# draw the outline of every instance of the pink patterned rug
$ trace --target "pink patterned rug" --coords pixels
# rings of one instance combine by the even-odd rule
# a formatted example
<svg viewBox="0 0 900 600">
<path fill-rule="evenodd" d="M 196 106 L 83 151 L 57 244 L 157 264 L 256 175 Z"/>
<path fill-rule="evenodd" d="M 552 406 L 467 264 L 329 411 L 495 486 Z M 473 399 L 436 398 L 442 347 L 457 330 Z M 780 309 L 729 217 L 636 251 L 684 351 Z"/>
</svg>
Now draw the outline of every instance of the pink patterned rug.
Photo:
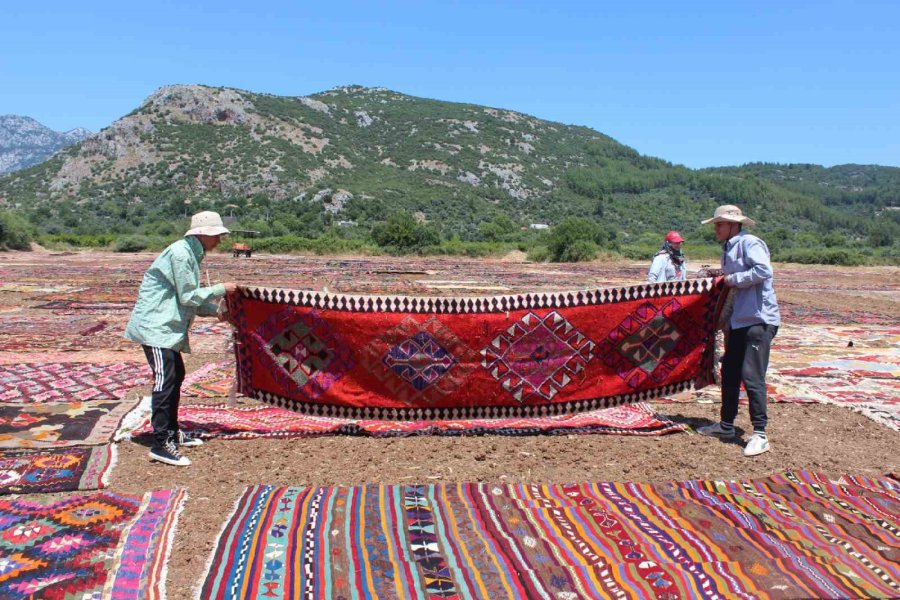
<svg viewBox="0 0 900 600">
<path fill-rule="evenodd" d="M 121 399 L 133 388 L 150 382 L 151 374 L 147 363 L 131 362 L 122 362 L 110 364 L 95 364 L 79 362 L 61 362 L 57 363 L 24 363 L 0 366 L 0 402 L 13 403 L 32 403 L 54 401 L 74 401 Z"/>
<path fill-rule="evenodd" d="M 303 415 L 286 409 L 264 406 L 230 408 L 222 405 L 212 406 L 193 405 L 179 407 L 180 427 L 204 438 L 245 439 L 264 437 L 279 438 L 309 437 L 333 434 L 366 435 L 376 437 L 404 437 L 418 435 L 436 435 L 455 436 L 488 434 L 511 435 L 593 433 L 651 436 L 686 430 L 686 424 L 676 423 L 657 413 L 645 402 L 605 409 L 601 409 L 577 414 L 545 417 L 489 419 L 416 421 L 359 420 Z M 151 430 L 148 414 L 132 435 L 148 434 Z"/>
</svg>

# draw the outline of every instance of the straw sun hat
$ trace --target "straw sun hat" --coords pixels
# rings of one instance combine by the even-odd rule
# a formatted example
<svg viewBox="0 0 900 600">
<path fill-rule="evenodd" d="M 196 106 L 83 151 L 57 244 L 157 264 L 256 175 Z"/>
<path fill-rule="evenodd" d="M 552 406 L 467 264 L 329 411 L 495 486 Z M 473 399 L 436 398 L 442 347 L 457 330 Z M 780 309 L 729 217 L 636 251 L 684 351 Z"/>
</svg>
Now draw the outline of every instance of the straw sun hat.
<svg viewBox="0 0 900 600">
<path fill-rule="evenodd" d="M 224 227 L 223 221 L 218 213 L 211 211 L 203 211 L 192 216 L 190 228 L 184 235 L 197 235 L 216 236 L 230 233 L 228 229 Z"/>
<path fill-rule="evenodd" d="M 739 223 L 748 225 L 752 225 L 756 224 L 753 220 L 743 214 L 740 208 L 734 205 L 721 205 L 716 209 L 712 218 L 701 221 L 702 224 L 725 222 Z"/>
</svg>

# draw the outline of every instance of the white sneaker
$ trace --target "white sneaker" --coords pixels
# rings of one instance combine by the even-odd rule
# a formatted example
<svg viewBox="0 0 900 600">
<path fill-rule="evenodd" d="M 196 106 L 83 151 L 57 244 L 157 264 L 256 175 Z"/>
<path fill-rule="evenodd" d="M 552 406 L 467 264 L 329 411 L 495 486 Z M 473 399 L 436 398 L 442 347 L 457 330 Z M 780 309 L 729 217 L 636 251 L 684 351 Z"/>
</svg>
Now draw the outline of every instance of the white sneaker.
<svg viewBox="0 0 900 600">
<path fill-rule="evenodd" d="M 696 429 L 697 433 L 701 435 L 725 438 L 736 437 L 735 428 L 724 429 L 720 421 L 715 423 L 710 425 L 700 427 Z"/>
<path fill-rule="evenodd" d="M 770 450 L 770 445 L 767 438 L 754 433 L 750 438 L 744 450 L 744 456 L 749 457 L 755 456 L 761 454 Z"/>
<path fill-rule="evenodd" d="M 175 442 L 178 446 L 189 447 L 196 447 L 204 444 L 203 440 L 188 433 L 183 430 L 178 430 L 175 436 Z"/>
<path fill-rule="evenodd" d="M 150 459 L 174 466 L 190 466 L 191 462 L 188 458 L 181 455 L 173 441 L 169 440 L 163 447 L 154 447 L 150 450 L 149 455 Z"/>
</svg>

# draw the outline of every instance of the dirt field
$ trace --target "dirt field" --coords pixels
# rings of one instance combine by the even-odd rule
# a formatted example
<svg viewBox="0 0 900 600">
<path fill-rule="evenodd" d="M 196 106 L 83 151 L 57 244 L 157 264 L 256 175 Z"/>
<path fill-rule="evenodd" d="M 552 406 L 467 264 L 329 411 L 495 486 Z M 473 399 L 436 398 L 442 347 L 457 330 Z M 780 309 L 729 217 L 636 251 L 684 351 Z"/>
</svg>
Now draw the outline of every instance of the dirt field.
<svg viewBox="0 0 900 600">
<path fill-rule="evenodd" d="M 289 440 L 214 440 L 185 452 L 195 464 L 186 469 L 149 462 L 146 447 L 136 443 L 120 443 L 119 461 L 111 479 L 111 490 L 139 494 L 153 488 L 187 487 L 190 495 L 177 529 L 166 583 L 170 599 L 191 599 L 213 544 L 240 491 L 249 484 L 312 485 L 348 485 L 386 483 L 431 483 L 476 481 L 552 483 L 591 480 L 647 481 L 722 478 L 751 478 L 794 469 L 816 470 L 835 475 L 846 473 L 873 475 L 900 471 L 900 434 L 850 410 L 831 405 L 778 403 L 769 407 L 771 452 L 750 459 L 742 457 L 741 445 L 681 432 L 657 437 L 586 435 L 515 437 L 424 437 L 381 439 L 339 436 Z M 839 269 L 778 265 L 780 299 L 790 303 L 837 312 L 865 311 L 900 323 L 898 295 L 880 293 L 900 286 L 900 269 L 879 268 Z M 712 422 L 718 418 L 718 405 L 691 403 L 654 405 L 664 414 L 694 427 Z M 482 283 L 491 284 L 491 269 L 549 270 L 563 268 L 579 277 L 571 265 L 538 267 L 506 261 L 483 263 Z M 453 260 L 436 264 L 425 277 L 441 281 L 462 279 Z M 186 360 L 189 372 L 220 356 L 198 353 Z M 581 273 L 592 286 L 607 266 L 595 265 Z M 749 429 L 747 409 L 743 406 L 736 425 Z M 239 283 L 257 283 L 250 274 L 236 274 Z M 627 265 L 610 265 L 609 270 L 638 269 Z M 777 360 L 777 338 L 772 359 Z M 396 260 L 397 271 L 405 263 Z"/>
</svg>

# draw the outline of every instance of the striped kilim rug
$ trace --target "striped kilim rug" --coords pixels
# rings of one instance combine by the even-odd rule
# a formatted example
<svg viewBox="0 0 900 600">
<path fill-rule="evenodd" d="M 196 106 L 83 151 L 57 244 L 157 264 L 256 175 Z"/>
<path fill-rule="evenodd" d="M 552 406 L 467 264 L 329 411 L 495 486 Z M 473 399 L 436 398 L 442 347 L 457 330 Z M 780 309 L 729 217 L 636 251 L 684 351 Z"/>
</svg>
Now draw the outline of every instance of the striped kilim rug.
<svg viewBox="0 0 900 600">
<path fill-rule="evenodd" d="M 848 476 L 833 481 L 820 474 L 799 472 L 746 481 L 696 481 L 649 484 L 611 482 L 559 485 L 450 484 L 446 485 L 335 487 L 249 487 L 241 496 L 216 545 L 199 597 L 204 598 L 504 598 L 590 599 L 603 598 L 851 598 L 900 596 L 900 482 L 890 478 L 876 479 Z"/>
</svg>

